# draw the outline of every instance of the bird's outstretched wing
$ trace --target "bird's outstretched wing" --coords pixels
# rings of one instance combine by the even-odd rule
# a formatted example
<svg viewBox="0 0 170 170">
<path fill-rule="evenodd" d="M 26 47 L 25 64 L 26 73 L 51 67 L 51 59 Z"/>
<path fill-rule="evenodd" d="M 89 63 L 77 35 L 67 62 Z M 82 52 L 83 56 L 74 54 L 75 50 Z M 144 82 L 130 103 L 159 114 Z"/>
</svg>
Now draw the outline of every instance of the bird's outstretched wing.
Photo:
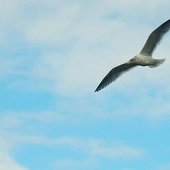
<svg viewBox="0 0 170 170">
<path fill-rule="evenodd" d="M 146 55 L 151 56 L 154 50 L 159 43 L 163 37 L 170 29 L 170 20 L 168 20 L 165 22 L 152 32 L 149 36 L 143 48 L 140 53 Z"/>
<path fill-rule="evenodd" d="M 115 80 L 121 75 L 125 72 L 126 72 L 136 66 L 137 66 L 137 64 L 129 63 L 125 63 L 123 64 L 122 64 L 112 69 L 104 78 L 98 86 L 95 91 L 96 92 L 97 92 L 104 88 Z"/>
</svg>

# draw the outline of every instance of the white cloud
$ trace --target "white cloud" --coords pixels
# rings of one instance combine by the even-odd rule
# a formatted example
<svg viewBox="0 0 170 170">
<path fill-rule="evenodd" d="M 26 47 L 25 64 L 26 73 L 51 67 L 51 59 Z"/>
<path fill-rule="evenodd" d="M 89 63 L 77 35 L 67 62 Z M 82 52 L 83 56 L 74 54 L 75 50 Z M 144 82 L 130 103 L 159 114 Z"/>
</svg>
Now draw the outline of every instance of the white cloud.
<svg viewBox="0 0 170 170">
<path fill-rule="evenodd" d="M 98 2 L 95 6 L 92 2 L 90 8 L 84 7 L 81 3 L 75 2 L 65 6 L 63 5 L 61 9 L 51 16 L 38 18 L 35 23 L 26 29 L 26 34 L 27 40 L 33 43 L 42 43 L 54 45 L 57 49 L 57 45 L 60 47 L 64 45 L 68 48 L 67 53 L 61 54 L 55 52 L 52 54 L 46 53 L 37 64 L 37 65 L 32 72 L 32 76 L 41 80 L 46 79 L 51 82 L 51 86 L 47 88 L 65 95 L 85 94 L 90 93 L 104 75 L 108 72 L 110 68 L 125 61 L 133 55 L 135 55 L 144 43 L 147 37 L 142 38 L 148 30 L 149 34 L 160 22 L 154 24 L 148 28 L 145 23 L 133 22 L 123 18 L 118 18 L 110 20 L 105 18 L 106 13 L 106 9 L 111 8 L 107 12 L 108 16 L 115 7 L 113 1 L 104 2 Z M 131 72 L 131 77 L 128 75 L 129 82 L 125 80 L 118 84 L 118 86 L 125 83 L 131 85 L 135 82 L 137 85 L 142 83 L 137 74 Z M 151 10 L 156 12 L 162 4 L 166 4 L 167 0 L 161 3 L 159 2 L 154 3 L 154 8 L 152 3 L 147 3 L 148 13 Z M 141 9 L 141 2 L 137 1 L 136 3 L 131 3 L 136 7 L 134 10 Z M 126 1 L 122 1 L 116 5 L 124 11 L 126 5 L 122 5 Z M 129 9 L 134 9 L 130 5 Z M 142 8 L 142 9 L 146 10 L 146 8 Z"/>
<path fill-rule="evenodd" d="M 17 1 L 10 7 L 11 0 L 5 2 L 5 8 L 11 15 L 19 17 L 18 26 L 22 32 L 22 36 L 23 41 L 32 45 L 38 44 L 39 49 L 45 46 L 40 55 L 32 63 L 28 62 L 28 58 L 21 61 L 11 58 L 1 57 L 0 77 L 6 77 L 9 75 L 22 75 L 28 78 L 14 80 L 10 83 L 10 87 L 12 87 L 25 90 L 26 87 L 41 90 L 47 90 L 55 94 L 59 94 L 69 96 L 86 96 L 93 98 L 92 101 L 86 98 L 79 98 L 74 100 L 70 103 L 64 102 L 61 105 L 66 108 L 73 108 L 79 114 L 74 114 L 73 119 L 78 122 L 83 117 L 79 112 L 88 112 L 92 118 L 115 118 L 115 114 L 106 113 L 107 101 L 100 98 L 105 98 L 105 95 L 92 93 L 103 77 L 112 67 L 125 61 L 137 53 L 145 41 L 149 33 L 157 26 L 163 22 L 166 17 L 166 8 L 161 10 L 164 6 L 168 7 L 169 1 L 152 1 L 146 2 L 142 1 L 121 1 L 117 2 L 108 0 L 106 1 L 95 2 L 75 1 L 70 3 L 69 1 L 44 1 L 39 4 L 40 1 L 30 1 L 25 2 Z M 128 106 L 129 112 L 133 112 L 133 115 L 142 115 L 152 118 L 168 118 L 170 113 L 168 103 L 162 98 L 169 94 L 169 79 L 167 76 L 169 73 L 170 60 L 167 58 L 166 62 L 157 69 L 139 68 L 134 70 L 123 76 L 108 88 L 114 92 L 119 92 L 131 96 L 135 96 L 138 100 Z M 67 121 L 71 118 L 67 114 L 59 113 L 58 108 L 56 112 L 35 114 L 38 117 L 33 119 L 49 122 L 55 120 Z M 159 56 L 168 57 L 169 40 L 166 37 L 155 52 L 155 56 Z M 29 9 L 32 5 L 35 16 L 26 14 L 18 16 L 19 7 Z M 150 93 L 151 87 L 158 87 L 165 90 L 157 93 L 157 99 L 150 97 Z M 125 113 L 127 109 L 121 107 L 119 102 L 117 109 L 117 115 L 127 115 L 132 113 Z M 153 14 L 146 22 L 143 20 L 137 21 L 141 15 L 149 14 Z M 12 124 L 22 123 L 14 118 L 3 121 L 12 121 Z M 9 17 L 6 22 L 13 26 L 15 25 Z M 143 108 L 134 108 L 135 104 L 140 104 Z M 26 24 L 19 23 L 26 18 Z M 131 14 L 135 11 L 137 16 L 133 17 Z M 107 89 L 103 94 L 109 95 Z M 148 106 L 154 105 L 157 103 L 153 109 Z M 139 100 L 144 96 L 145 101 Z M 118 16 L 108 18 L 114 14 Z M 0 11 L 3 15 L 3 7 Z M 25 64 L 31 65 L 25 68 Z M 44 114 L 43 118 L 38 115 Z M 159 18 L 156 22 L 154 18 Z M 39 9 L 37 13 L 35 9 Z M 148 24 L 149 20 L 152 24 Z M 132 6 L 127 4 L 132 3 Z M 10 31 L 7 28 L 6 32 Z M 99 109 L 98 105 L 102 106 Z"/>
<path fill-rule="evenodd" d="M 9 34 L 4 40 L 11 42 L 11 30 L 17 32 L 17 36 L 24 42 L 32 46 L 36 46 L 43 49 L 40 58 L 36 59 L 34 64 L 30 69 L 26 70 L 22 69 L 26 77 L 25 72 L 29 78 L 31 87 L 43 88 L 64 95 L 81 95 L 91 93 L 102 78 L 112 67 L 125 61 L 137 53 L 140 49 L 149 34 L 155 27 L 166 19 L 169 4 L 169 0 L 157 1 L 137 1 L 131 0 L 127 1 L 123 0 L 116 2 L 111 0 L 101 1 L 60 1 L 48 0 L 40 1 L 24 1 L 18 0 L 14 2 L 10 0 L 6 1 L 2 0 L 0 2 L 4 4 L 4 6 L 0 11 L 3 17 L 7 10 L 9 14 L 4 23 L 3 35 Z M 137 74 L 131 72 L 131 76 L 124 77 L 116 87 L 125 87 L 120 84 L 127 84 L 137 86 L 142 83 Z M 15 85 L 23 86 L 26 84 L 19 82 L 14 82 Z M 148 25 L 148 21 L 154 21 L 153 25 Z M 138 18 L 145 18 L 147 15 L 147 20 Z M 26 13 L 31 9 L 32 12 Z M 15 19 L 15 23 L 11 22 Z M 164 54 L 168 55 L 168 51 Z M 18 63 L 21 65 L 24 63 Z"/>
<path fill-rule="evenodd" d="M 21 165 L 14 159 L 10 153 L 11 148 L 10 147 L 8 143 L 9 142 L 7 142 L 1 138 L 0 139 L 0 169 L 5 170 L 27 170 L 29 169 Z"/>
</svg>

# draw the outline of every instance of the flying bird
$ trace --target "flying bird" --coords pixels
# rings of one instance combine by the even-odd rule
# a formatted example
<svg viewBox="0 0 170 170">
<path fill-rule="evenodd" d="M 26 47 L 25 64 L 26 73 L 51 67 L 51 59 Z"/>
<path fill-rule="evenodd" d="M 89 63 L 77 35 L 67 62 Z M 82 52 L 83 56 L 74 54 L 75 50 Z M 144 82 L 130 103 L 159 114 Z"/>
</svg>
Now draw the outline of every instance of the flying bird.
<svg viewBox="0 0 170 170">
<path fill-rule="evenodd" d="M 148 66 L 152 68 L 156 67 L 163 63 L 166 60 L 164 59 L 156 59 L 152 58 L 152 55 L 155 49 L 160 42 L 163 37 L 170 29 L 170 19 L 168 20 L 162 24 L 152 32 L 149 36 L 140 53 L 125 63 L 113 68 L 104 78 L 98 86 L 95 91 L 96 92 L 97 92 L 104 88 L 114 81 L 120 76 L 124 73 L 128 71 L 137 66 Z"/>
</svg>

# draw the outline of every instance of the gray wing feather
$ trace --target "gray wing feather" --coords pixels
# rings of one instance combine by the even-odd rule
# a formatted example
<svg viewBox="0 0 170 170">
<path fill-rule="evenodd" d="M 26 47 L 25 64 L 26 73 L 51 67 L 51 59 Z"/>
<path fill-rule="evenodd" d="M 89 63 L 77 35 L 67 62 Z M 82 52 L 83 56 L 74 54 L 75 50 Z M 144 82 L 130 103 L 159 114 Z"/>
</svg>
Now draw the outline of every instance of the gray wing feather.
<svg viewBox="0 0 170 170">
<path fill-rule="evenodd" d="M 104 78 L 98 86 L 95 91 L 96 92 L 97 92 L 104 88 L 114 81 L 121 75 L 125 72 L 126 72 L 136 66 L 138 65 L 136 64 L 129 63 L 125 63 L 123 64 L 122 64 L 112 69 Z"/>
<path fill-rule="evenodd" d="M 165 34 L 169 31 L 170 27 L 170 20 L 168 20 L 165 22 L 152 32 L 149 36 L 143 48 L 140 53 L 143 54 L 151 56 L 154 50 L 161 40 Z"/>
</svg>

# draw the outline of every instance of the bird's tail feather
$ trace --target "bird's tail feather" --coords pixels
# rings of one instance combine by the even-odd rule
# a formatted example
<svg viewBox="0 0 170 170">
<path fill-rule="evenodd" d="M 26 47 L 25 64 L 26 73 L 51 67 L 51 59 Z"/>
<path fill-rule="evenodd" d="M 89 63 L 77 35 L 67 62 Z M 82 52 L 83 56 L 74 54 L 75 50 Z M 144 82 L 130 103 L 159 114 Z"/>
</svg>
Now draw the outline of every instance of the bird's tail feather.
<svg viewBox="0 0 170 170">
<path fill-rule="evenodd" d="M 165 60 L 166 59 L 155 59 L 154 64 L 149 66 L 149 67 L 153 68 L 158 66 L 162 64 Z"/>
</svg>

